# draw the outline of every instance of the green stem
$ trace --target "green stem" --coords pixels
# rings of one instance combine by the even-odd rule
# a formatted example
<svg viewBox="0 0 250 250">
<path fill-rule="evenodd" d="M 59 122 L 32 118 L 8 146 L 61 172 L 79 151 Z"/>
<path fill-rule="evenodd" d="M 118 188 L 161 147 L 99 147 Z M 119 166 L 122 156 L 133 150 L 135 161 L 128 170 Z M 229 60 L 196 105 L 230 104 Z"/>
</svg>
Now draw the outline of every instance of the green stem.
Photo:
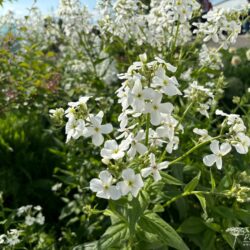
<svg viewBox="0 0 250 250">
<path fill-rule="evenodd" d="M 149 135 L 150 121 L 150 114 L 147 114 L 146 119 L 146 132 L 145 145 L 148 146 L 149 139 Z"/>
<path fill-rule="evenodd" d="M 220 193 L 205 191 L 193 191 L 191 192 L 186 192 L 185 194 L 185 192 L 172 198 L 172 199 L 168 201 L 164 204 L 163 203 L 163 207 L 169 206 L 171 204 L 177 200 L 184 197 L 192 195 L 204 194 L 207 195 L 218 195 L 227 196 L 226 192 L 224 195 L 224 193 Z"/>
<path fill-rule="evenodd" d="M 176 159 L 168 163 L 170 164 L 168 164 L 169 166 L 174 164 L 180 161 L 196 150 L 206 144 L 214 140 L 218 139 L 222 137 L 221 135 L 214 137 L 209 140 L 206 141 L 199 144 L 198 144 L 185 153 L 180 157 L 179 157 Z"/>
<path fill-rule="evenodd" d="M 171 51 L 171 57 L 175 56 L 174 55 L 174 52 L 176 45 L 178 35 L 180 26 L 180 23 L 178 22 L 176 31 L 175 35 L 174 40 Z"/>
<path fill-rule="evenodd" d="M 187 113 L 191 107 L 194 103 L 194 101 L 192 101 L 187 107 L 185 111 L 184 110 L 183 114 L 178 122 L 177 126 L 176 126 L 175 130 L 177 130 L 179 126 L 185 117 Z"/>
</svg>

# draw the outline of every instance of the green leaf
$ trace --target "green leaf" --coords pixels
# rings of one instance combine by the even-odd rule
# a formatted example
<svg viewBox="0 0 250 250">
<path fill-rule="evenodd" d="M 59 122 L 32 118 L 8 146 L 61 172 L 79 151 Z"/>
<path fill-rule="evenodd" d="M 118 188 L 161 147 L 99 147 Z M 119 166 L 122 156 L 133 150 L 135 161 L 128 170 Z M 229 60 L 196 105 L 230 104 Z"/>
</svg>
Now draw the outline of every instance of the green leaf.
<svg viewBox="0 0 250 250">
<path fill-rule="evenodd" d="M 144 211 L 141 206 L 139 200 L 137 198 L 133 198 L 131 202 L 129 202 L 129 206 L 127 210 L 128 222 L 130 233 L 133 234 L 135 233 L 135 230 L 136 224 L 140 217 L 143 213 Z"/>
<path fill-rule="evenodd" d="M 193 191 L 196 187 L 198 185 L 201 173 L 199 172 L 197 176 L 192 179 L 184 188 L 184 193 L 188 193 Z"/>
<path fill-rule="evenodd" d="M 223 233 L 222 236 L 232 249 L 234 249 L 235 237 L 231 235 L 228 233 Z"/>
<path fill-rule="evenodd" d="M 219 233 L 221 232 L 221 226 L 215 223 L 205 222 L 205 225 L 212 230 Z"/>
<path fill-rule="evenodd" d="M 205 231 L 202 239 L 202 250 L 212 250 L 216 249 L 214 244 L 215 242 L 216 237 L 216 233 L 210 230 L 206 230 L 208 231 Z"/>
<path fill-rule="evenodd" d="M 206 226 L 204 224 L 203 220 L 201 218 L 197 217 L 189 217 L 181 224 L 177 231 L 178 232 L 188 234 L 198 234 L 205 230 L 206 230 Z"/>
<path fill-rule="evenodd" d="M 198 199 L 200 203 L 205 215 L 207 215 L 206 204 L 206 200 L 204 196 L 205 195 L 199 194 L 195 194 L 195 195 Z"/>
<path fill-rule="evenodd" d="M 148 213 L 144 215 L 143 215 L 138 223 L 138 224 L 142 230 L 149 233 L 154 234 L 158 236 L 158 240 L 163 243 L 167 246 L 173 247 L 173 248 L 181 250 L 185 250 L 189 249 L 187 246 L 175 230 L 166 222 L 162 219 L 155 213 Z"/>
<path fill-rule="evenodd" d="M 118 249 L 122 249 L 122 248 L 128 239 L 129 237 L 129 231 L 124 222 L 119 222 L 115 224 L 110 226 L 106 231 L 102 237 L 97 241 L 96 241 L 89 243 L 85 243 L 85 244 L 74 247 L 73 250 L 95 250 Z"/>
<path fill-rule="evenodd" d="M 210 180 L 211 186 L 211 190 L 213 193 L 216 187 L 216 183 L 212 173 L 211 167 L 210 169 Z"/>
<path fill-rule="evenodd" d="M 176 185 L 180 186 L 184 184 L 178 179 L 162 171 L 161 174 L 162 178 L 164 182 L 164 183 L 172 185 Z"/>
<path fill-rule="evenodd" d="M 246 225 L 250 225 L 250 214 L 249 210 L 239 209 L 235 209 L 234 212 L 235 216 L 240 220 L 244 222 Z"/>
</svg>

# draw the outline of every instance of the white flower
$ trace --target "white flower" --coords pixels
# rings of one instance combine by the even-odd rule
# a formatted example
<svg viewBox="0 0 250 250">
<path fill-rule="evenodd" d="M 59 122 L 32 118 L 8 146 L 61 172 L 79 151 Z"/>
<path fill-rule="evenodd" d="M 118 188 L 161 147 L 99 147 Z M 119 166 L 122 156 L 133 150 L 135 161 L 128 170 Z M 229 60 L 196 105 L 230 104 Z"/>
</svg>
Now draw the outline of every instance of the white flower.
<svg viewBox="0 0 250 250">
<path fill-rule="evenodd" d="M 23 206 L 19 208 L 18 208 L 17 212 L 17 216 L 19 217 L 28 212 L 32 207 L 32 205 L 25 205 L 27 206 Z"/>
<path fill-rule="evenodd" d="M 29 226 L 33 225 L 35 222 L 35 218 L 29 215 L 28 214 L 25 218 L 25 224 Z"/>
<path fill-rule="evenodd" d="M 197 111 L 199 111 L 201 115 L 203 115 L 207 117 L 208 118 L 209 118 L 209 114 L 208 111 L 210 107 L 209 105 L 205 103 L 206 104 L 202 103 L 199 103 L 199 108 L 198 106 Z"/>
<path fill-rule="evenodd" d="M 159 87 L 161 88 L 161 92 L 169 96 L 179 95 L 183 95 L 182 94 L 178 88 L 177 89 L 178 84 L 177 80 L 173 77 L 169 78 L 165 73 L 165 70 L 161 67 L 159 67 L 155 74 L 155 76 L 153 77 L 151 86 L 157 88 L 155 87 Z"/>
<path fill-rule="evenodd" d="M 10 246 L 14 246 L 20 242 L 19 235 L 20 237 L 20 232 L 22 232 L 16 229 L 12 229 L 8 231 L 7 234 L 7 244 Z"/>
<path fill-rule="evenodd" d="M 168 70 L 174 73 L 176 72 L 177 68 L 169 63 L 166 62 L 162 59 L 158 57 L 155 57 L 156 62 L 160 64 L 164 64 L 166 66 Z"/>
<path fill-rule="evenodd" d="M 7 236 L 5 234 L 1 234 L 3 235 L 0 235 L 0 245 L 3 244 L 5 244 L 3 243 L 7 240 Z"/>
<path fill-rule="evenodd" d="M 86 107 L 86 105 L 87 101 L 92 97 L 90 96 L 86 96 L 84 97 L 80 97 L 78 101 L 76 102 L 70 102 L 67 104 L 71 107 L 75 107 L 74 108 L 78 106 L 82 106 Z"/>
<path fill-rule="evenodd" d="M 162 120 L 161 112 L 162 113 L 167 114 L 171 114 L 173 110 L 173 105 L 170 103 L 161 103 L 162 98 L 162 94 L 155 92 L 151 103 L 146 103 L 145 109 L 145 113 L 150 113 L 150 120 L 151 124 L 156 126 L 160 124 Z"/>
<path fill-rule="evenodd" d="M 65 110 L 65 117 L 66 117 L 71 120 L 71 119 L 75 119 L 76 111 L 74 107 L 69 107 L 69 108 Z"/>
<path fill-rule="evenodd" d="M 228 143 L 222 143 L 220 147 L 219 145 L 219 141 L 218 140 L 214 140 L 210 145 L 210 148 L 213 153 L 213 154 L 208 155 L 203 158 L 203 161 L 206 166 L 212 166 L 215 162 L 217 167 L 220 170 L 222 167 L 222 156 L 224 156 L 230 152 L 231 150 L 231 145 Z"/>
<path fill-rule="evenodd" d="M 233 145 L 238 153 L 241 154 L 247 154 L 248 152 L 248 150 L 250 146 L 250 138 L 243 133 L 238 133 L 236 137 L 237 137 L 238 141 L 235 145 L 234 143 Z"/>
<path fill-rule="evenodd" d="M 194 128 L 193 131 L 194 133 L 199 135 L 201 136 L 199 140 L 202 142 L 204 142 L 211 139 L 211 136 L 208 135 L 208 131 L 206 129 L 202 129 Z"/>
<path fill-rule="evenodd" d="M 135 112 L 142 112 L 144 110 L 145 102 L 145 97 L 146 99 L 145 93 L 145 89 L 144 91 L 142 87 L 141 80 L 139 79 L 137 79 L 131 91 L 130 98 L 131 105 L 133 108 Z"/>
<path fill-rule="evenodd" d="M 117 185 L 118 189 L 121 191 L 122 195 L 126 195 L 130 192 L 135 197 L 137 196 L 140 190 L 144 185 L 140 174 L 135 174 L 134 170 L 130 168 L 129 168 L 122 171 L 122 176 L 124 180 L 125 181 L 118 182 Z"/>
<path fill-rule="evenodd" d="M 162 179 L 162 178 L 159 171 L 168 167 L 168 163 L 167 161 L 157 164 L 155 160 L 155 156 L 152 152 L 149 157 L 150 157 L 150 166 L 141 170 L 141 174 L 144 178 L 150 176 L 148 175 L 153 174 L 154 181 L 158 181 Z"/>
<path fill-rule="evenodd" d="M 121 196 L 121 194 L 118 189 L 114 186 L 112 184 L 113 178 L 111 174 L 106 170 L 100 172 L 99 177 L 100 179 L 95 178 L 90 181 L 90 188 L 92 191 L 97 193 L 96 196 L 101 198 L 108 199 L 118 200 Z"/>
<path fill-rule="evenodd" d="M 171 154 L 173 150 L 177 150 L 179 145 L 179 137 L 175 136 L 174 136 L 172 140 L 169 141 L 166 147 L 166 151 L 170 154 Z"/>
<path fill-rule="evenodd" d="M 65 131 L 67 136 L 66 143 L 68 143 L 72 137 L 75 140 L 79 138 L 79 137 L 84 135 L 85 125 L 85 124 L 84 120 L 81 119 L 77 120 L 73 118 L 71 120 L 70 118 L 66 124 Z"/>
<path fill-rule="evenodd" d="M 54 109 L 50 109 L 49 111 L 50 115 L 51 118 L 58 119 L 63 119 L 64 111 L 64 109 L 62 108 L 58 108 Z"/>
<path fill-rule="evenodd" d="M 175 127 L 177 126 L 178 122 L 177 120 L 170 115 L 166 114 L 163 118 L 163 126 L 158 127 L 156 130 L 156 132 L 160 138 L 166 137 L 170 140 L 173 140 L 175 131 Z"/>
<path fill-rule="evenodd" d="M 145 154 L 147 151 L 147 147 L 139 141 L 141 141 L 145 139 L 145 132 L 142 130 L 140 130 L 135 137 L 132 133 L 131 133 L 125 141 L 128 145 L 128 148 L 130 144 L 130 147 L 127 153 L 129 157 L 134 158 L 137 152 L 141 155 Z"/>
<path fill-rule="evenodd" d="M 121 158 L 125 155 L 124 151 L 127 150 L 128 146 L 127 143 L 122 142 L 119 146 L 115 140 L 109 140 L 105 142 L 104 147 L 101 151 L 101 156 L 104 158 L 108 159 L 112 159 L 117 160 Z"/>
<path fill-rule="evenodd" d="M 43 216 L 41 212 L 39 212 L 36 217 L 35 222 L 40 225 L 43 225 L 45 221 L 45 217 Z"/>
<path fill-rule="evenodd" d="M 93 126 L 86 127 L 84 134 L 85 137 L 92 137 L 92 142 L 95 146 L 99 146 L 103 143 L 104 139 L 103 135 L 101 134 L 109 134 L 113 129 L 112 125 L 110 124 L 101 125 L 102 121 L 102 117 L 99 115 L 95 115 L 97 116 L 92 116 L 89 118 L 92 125 Z"/>
</svg>

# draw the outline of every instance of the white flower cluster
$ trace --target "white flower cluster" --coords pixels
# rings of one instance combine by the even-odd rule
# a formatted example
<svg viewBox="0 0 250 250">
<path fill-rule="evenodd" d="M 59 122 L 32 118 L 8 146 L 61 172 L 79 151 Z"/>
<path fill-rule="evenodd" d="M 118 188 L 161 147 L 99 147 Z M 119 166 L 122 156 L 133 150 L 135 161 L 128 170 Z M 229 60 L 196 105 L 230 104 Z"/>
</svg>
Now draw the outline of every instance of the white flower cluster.
<svg viewBox="0 0 250 250">
<path fill-rule="evenodd" d="M 68 142 L 72 139 L 76 140 L 77 139 L 82 136 L 88 138 L 86 137 L 91 137 L 92 141 L 95 146 L 99 146 L 103 143 L 104 139 L 103 134 L 108 134 L 112 132 L 113 128 L 111 124 L 102 125 L 103 116 L 103 112 L 99 112 L 98 114 L 92 114 L 88 112 L 87 102 L 91 97 L 82 97 L 76 102 L 69 102 L 69 108 L 65 111 L 65 115 L 68 119 L 66 126 L 66 133 L 67 137 L 66 142 Z"/>
<path fill-rule="evenodd" d="M 203 158 L 203 161 L 206 166 L 212 166 L 215 162 L 218 169 L 222 169 L 222 157 L 226 155 L 231 151 L 232 147 L 233 146 L 239 154 L 247 154 L 249 150 L 250 144 L 250 137 L 245 134 L 246 132 L 246 126 L 245 126 L 243 121 L 240 117 L 239 115 L 233 114 L 227 114 L 220 110 L 216 110 L 216 115 L 222 116 L 226 118 L 225 119 L 221 126 L 228 126 L 229 133 L 225 135 L 227 135 L 227 142 L 225 142 L 220 145 L 218 140 L 211 141 L 210 148 L 213 154 L 208 155 Z"/>
<path fill-rule="evenodd" d="M 58 13 L 59 16 L 62 20 L 62 24 L 63 32 L 64 30 L 66 36 L 69 37 L 73 38 L 78 37 L 78 31 L 79 33 L 83 31 L 89 34 L 91 25 L 90 26 L 88 22 L 90 19 L 90 15 L 86 7 L 82 8 L 81 3 L 79 0 L 60 0 L 59 4 Z"/>
<path fill-rule="evenodd" d="M 146 21 L 144 15 L 145 9 L 147 8 L 141 1 L 137 0 L 117 0 L 114 5 L 109 6 L 104 2 L 101 6 L 101 11 L 104 17 L 100 21 L 102 29 L 101 30 L 105 33 L 109 33 L 122 39 L 123 41 L 128 42 L 131 38 L 135 39 L 140 46 L 146 38 L 145 36 L 145 32 L 143 31 L 146 26 Z M 107 7 L 103 9 L 103 6 Z"/>
<path fill-rule="evenodd" d="M 42 213 L 42 209 L 41 206 L 37 206 L 28 205 L 24 206 L 23 206 L 19 208 L 18 207 L 17 214 L 18 217 L 25 216 L 25 224 L 29 226 L 30 226 L 36 223 L 36 224 L 43 225 L 45 221 L 45 218 Z"/>
<path fill-rule="evenodd" d="M 180 34 L 177 39 L 177 44 L 184 42 L 190 41 L 192 37 L 191 27 L 189 22 L 194 15 L 194 13 L 200 9 L 200 5 L 194 0 L 167 0 L 159 1 L 157 0 L 151 1 L 149 10 L 140 0 L 118 0 L 113 6 L 109 1 L 109 5 L 103 1 L 101 5 L 101 10 L 103 17 L 100 21 L 102 32 L 111 34 L 113 38 L 115 36 L 125 41 L 132 39 L 139 45 L 146 43 L 150 44 L 155 47 L 157 47 L 164 44 L 169 46 L 172 40 L 173 43 L 173 34 L 178 33 Z"/>
<path fill-rule="evenodd" d="M 199 53 L 199 63 L 202 67 L 205 66 L 215 70 L 220 70 L 222 67 L 223 69 L 222 55 L 214 48 L 208 48 L 206 44 L 203 44 L 201 49 Z"/>
<path fill-rule="evenodd" d="M 172 74 L 177 70 L 174 66 L 157 57 L 151 62 L 147 63 L 147 56 L 144 54 L 140 56 L 141 61 L 135 63 L 128 69 L 127 73 L 119 75 L 120 79 L 125 80 L 117 91 L 117 95 L 122 108 L 122 112 L 118 119 L 120 123 L 119 134 L 115 140 L 109 140 L 105 142 L 104 147 L 101 151 L 102 160 L 106 165 L 112 164 L 112 161 L 117 161 L 127 156 L 130 161 L 138 154 L 143 156 L 150 152 L 150 148 L 159 145 L 167 144 L 166 150 L 170 153 L 178 148 L 179 139 L 177 135 L 178 131 L 182 130 L 182 126 L 172 115 L 174 107 L 172 103 L 168 102 L 162 102 L 163 98 L 170 98 L 177 95 L 183 95 L 178 87 L 178 81 Z M 90 183 L 90 187 L 92 191 L 97 192 L 97 196 L 104 198 L 118 199 L 123 195 L 130 193 L 135 197 L 143 186 L 142 177 L 146 178 L 151 174 L 156 182 L 161 179 L 160 170 L 164 169 L 168 167 L 168 162 L 164 162 L 156 163 L 156 161 L 154 153 L 149 153 L 149 164 L 146 168 L 140 169 L 141 174 L 136 174 L 134 170 L 129 168 L 123 170 L 121 176 L 124 180 L 112 185 L 116 182 L 108 170 L 101 172 L 98 179 L 93 179 Z M 144 126 L 140 126 L 138 122 L 139 120 L 143 121 Z M 120 143 L 116 141 L 122 139 Z"/>
<path fill-rule="evenodd" d="M 144 184 L 143 179 L 152 176 L 155 182 L 161 179 L 161 171 L 169 166 L 169 162 L 156 159 L 157 148 L 165 146 L 166 153 L 172 154 L 173 150 L 177 150 L 179 145 L 179 135 L 183 132 L 182 119 L 177 120 L 174 111 L 173 101 L 178 96 L 182 96 L 178 81 L 175 76 L 177 68 L 158 57 L 148 63 L 146 54 L 142 54 L 139 61 L 133 63 L 126 72 L 117 76 L 123 81 L 121 87 L 116 91 L 117 97 L 122 109 L 118 119 L 120 126 L 115 134 L 115 138 L 104 141 L 103 134 L 111 133 L 113 129 L 111 124 L 102 125 L 103 111 L 95 115 L 88 112 L 87 102 L 91 97 L 82 97 L 76 102 L 70 102 L 65 114 L 68 120 L 66 126 L 67 142 L 72 139 L 77 140 L 80 136 L 87 137 L 92 137 L 92 143 L 97 146 L 104 145 L 101 149 L 102 161 L 108 168 L 100 173 L 98 178 L 91 179 L 90 189 L 96 193 L 97 197 L 116 200 L 130 193 L 136 197 Z M 225 117 L 222 126 L 220 135 L 212 138 L 205 129 L 194 128 L 193 133 L 200 135 L 199 144 L 211 142 L 210 148 L 213 153 L 203 158 L 204 164 L 208 166 L 216 165 L 218 169 L 222 169 L 222 157 L 231 151 L 232 145 L 240 155 L 247 153 L 250 145 L 250 139 L 246 134 L 246 127 L 239 115 L 229 115 L 217 109 L 216 114 Z M 194 80 L 184 91 L 184 97 L 204 116 L 209 117 L 208 110 L 214 98 L 213 88 L 215 84 L 209 81 L 204 87 Z M 133 159 L 144 160 L 134 168 Z M 225 126 L 228 126 L 228 133 L 223 133 Z M 219 140 L 224 137 L 221 146 Z"/>
<path fill-rule="evenodd" d="M 20 235 L 22 232 L 21 230 L 13 229 L 9 229 L 11 230 L 7 231 L 7 234 L 4 234 L 0 235 L 0 246 L 7 246 L 11 247 L 11 248 L 19 243 L 20 243 L 20 238 L 19 240 Z M 3 249 L 5 249 L 4 247 Z"/>
<path fill-rule="evenodd" d="M 211 40 L 216 43 L 220 43 L 223 48 L 225 49 L 229 48 L 230 45 L 236 43 L 237 38 L 239 34 L 241 31 L 241 25 L 240 21 L 236 18 L 235 21 L 229 11 L 224 9 L 217 8 L 211 11 L 210 11 L 205 15 L 203 17 L 207 21 L 203 23 L 195 23 L 198 29 L 193 32 L 204 35 L 204 42 L 207 42 Z"/>
<path fill-rule="evenodd" d="M 214 98 L 214 94 L 212 92 L 210 88 L 207 88 L 203 86 L 200 85 L 199 86 L 197 81 L 194 81 L 194 82 L 190 84 L 188 88 L 184 90 L 184 97 L 185 97 L 191 102 L 195 104 L 195 106 L 198 105 L 197 110 L 199 113 L 207 117 L 208 119 L 209 115 L 208 111 L 212 103 Z"/>
</svg>

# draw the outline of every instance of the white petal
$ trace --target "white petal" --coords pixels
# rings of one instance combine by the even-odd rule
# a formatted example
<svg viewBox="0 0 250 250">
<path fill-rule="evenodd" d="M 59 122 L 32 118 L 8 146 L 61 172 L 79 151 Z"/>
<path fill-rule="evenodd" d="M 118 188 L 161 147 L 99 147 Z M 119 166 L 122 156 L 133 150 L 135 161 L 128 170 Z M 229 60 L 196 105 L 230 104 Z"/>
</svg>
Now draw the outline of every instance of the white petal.
<svg viewBox="0 0 250 250">
<path fill-rule="evenodd" d="M 101 180 L 100 180 L 96 178 L 95 178 L 91 180 L 90 183 L 90 189 L 94 192 L 98 192 L 103 190 L 103 188 Z"/>
<path fill-rule="evenodd" d="M 133 187 L 131 190 L 131 194 L 135 197 L 137 197 L 138 193 L 139 193 L 140 189 L 139 187 Z"/>
<path fill-rule="evenodd" d="M 136 148 L 133 146 L 131 146 L 129 150 L 127 152 L 128 156 L 132 158 L 134 158 L 136 154 Z"/>
<path fill-rule="evenodd" d="M 170 114 L 172 113 L 173 109 L 174 108 L 172 104 L 168 102 L 169 103 L 164 103 L 159 105 L 159 110 L 161 113 Z"/>
<path fill-rule="evenodd" d="M 113 153 L 112 156 L 113 159 L 116 160 L 123 158 L 125 154 L 123 151 L 118 151 L 117 153 Z"/>
<path fill-rule="evenodd" d="M 116 200 L 120 199 L 121 195 L 121 193 L 116 186 L 111 186 L 109 189 L 110 197 L 112 200 Z"/>
<path fill-rule="evenodd" d="M 100 119 L 93 116 L 94 117 L 90 117 L 90 121 L 93 125 L 95 127 L 99 127 L 101 124 L 102 120 L 100 120 Z"/>
<path fill-rule="evenodd" d="M 155 156 L 152 152 L 149 157 L 150 159 L 150 165 L 154 165 L 153 166 L 156 164 L 155 157 Z"/>
<path fill-rule="evenodd" d="M 211 155 L 208 155 L 203 158 L 203 162 L 205 165 L 210 167 L 211 166 L 216 162 L 217 156 L 213 154 L 209 154 Z"/>
<path fill-rule="evenodd" d="M 122 171 L 122 176 L 124 179 L 125 180 L 129 180 L 134 179 L 135 175 L 134 170 L 130 168 L 126 169 Z"/>
<path fill-rule="evenodd" d="M 137 134 L 135 138 L 136 141 L 140 141 L 144 139 L 145 138 L 145 134 L 144 130 L 140 130 Z"/>
<path fill-rule="evenodd" d="M 86 127 L 83 132 L 83 136 L 86 138 L 92 136 L 95 132 L 94 128 L 92 127 Z"/>
<path fill-rule="evenodd" d="M 142 178 L 140 174 L 136 174 L 135 177 L 135 183 L 134 184 L 135 186 L 140 188 L 144 186 L 144 184 Z"/>
<path fill-rule="evenodd" d="M 100 191 L 98 192 L 97 192 L 96 196 L 100 198 L 109 199 L 110 198 L 110 194 L 108 192 L 104 191 Z"/>
<path fill-rule="evenodd" d="M 217 140 L 215 140 L 211 142 L 210 147 L 211 151 L 215 154 L 219 154 L 220 152 L 219 145 L 219 141 Z"/>
<path fill-rule="evenodd" d="M 136 143 L 136 147 L 135 145 L 136 149 L 136 151 L 140 154 L 142 155 L 146 153 L 147 152 L 147 148 L 144 144 L 140 143 Z"/>
<path fill-rule="evenodd" d="M 168 166 L 169 162 L 167 161 L 165 161 L 158 164 L 158 169 L 160 170 L 168 168 Z"/>
<path fill-rule="evenodd" d="M 161 118 L 162 120 L 161 115 L 159 111 L 153 111 L 151 114 L 151 118 L 150 120 L 151 124 L 156 126 L 160 124 L 161 122 Z"/>
<path fill-rule="evenodd" d="M 165 94 L 169 96 L 182 95 L 182 94 L 178 88 L 174 85 L 172 84 L 168 84 L 168 85 L 163 87 L 162 90 Z"/>
<path fill-rule="evenodd" d="M 216 160 L 216 165 L 219 170 L 222 169 L 222 157 L 217 157 Z"/>
<path fill-rule="evenodd" d="M 160 128 L 159 126 L 156 130 L 157 135 L 161 138 L 169 136 L 168 135 L 168 133 L 166 132 L 168 132 L 166 128 L 162 126 Z"/>
<path fill-rule="evenodd" d="M 100 128 L 102 134 L 108 134 L 112 132 L 113 128 L 114 127 L 110 124 L 104 124 L 106 125 L 101 125 Z"/>
<path fill-rule="evenodd" d="M 106 149 L 110 149 L 113 150 L 118 149 L 118 145 L 116 141 L 114 140 L 109 140 L 105 142 L 104 146 Z"/>
<path fill-rule="evenodd" d="M 137 94 L 141 93 L 142 91 L 142 87 L 141 82 L 138 78 L 135 82 L 134 87 L 133 85 L 132 93 L 136 95 Z"/>
<path fill-rule="evenodd" d="M 112 180 L 113 179 L 111 173 L 110 175 L 109 171 L 105 170 L 103 172 L 102 170 L 99 174 L 99 177 L 102 182 L 106 184 L 111 184 Z"/>
<path fill-rule="evenodd" d="M 111 159 L 112 157 L 112 153 L 113 151 L 112 150 L 103 148 L 101 151 L 101 156 L 104 158 Z"/>
<path fill-rule="evenodd" d="M 123 195 L 127 195 L 130 191 L 130 187 L 125 183 L 127 182 L 122 181 L 120 182 L 118 182 L 117 185 L 118 191 L 119 189 L 122 194 Z"/>
<path fill-rule="evenodd" d="M 223 156 L 229 153 L 230 152 L 232 147 L 231 146 L 229 143 L 222 143 L 220 147 L 220 150 Z"/>
<path fill-rule="evenodd" d="M 153 175 L 154 181 L 158 181 L 162 179 L 162 178 L 158 170 L 154 170 L 156 171 L 153 171 Z"/>
<path fill-rule="evenodd" d="M 157 70 L 156 72 L 156 76 L 157 76 L 162 79 L 164 79 L 166 75 L 165 72 L 164 68 L 160 66 Z"/>
<path fill-rule="evenodd" d="M 175 73 L 177 69 L 178 68 L 168 63 L 166 63 L 167 69 L 172 72 Z"/>
<path fill-rule="evenodd" d="M 103 143 L 104 139 L 104 138 L 101 133 L 95 133 L 92 137 L 92 142 L 95 146 L 99 146 Z"/>
<path fill-rule="evenodd" d="M 247 154 L 248 152 L 248 147 L 244 147 L 241 143 L 238 143 L 235 145 L 234 146 L 236 150 L 239 154 Z"/>
<path fill-rule="evenodd" d="M 155 95 L 155 91 L 151 88 L 147 88 L 143 90 L 143 94 L 146 100 L 147 99 L 154 99 Z"/>
<path fill-rule="evenodd" d="M 150 167 L 148 167 L 143 169 L 142 168 L 141 173 L 142 177 L 146 178 L 147 177 L 152 173 L 152 168 Z"/>
</svg>

